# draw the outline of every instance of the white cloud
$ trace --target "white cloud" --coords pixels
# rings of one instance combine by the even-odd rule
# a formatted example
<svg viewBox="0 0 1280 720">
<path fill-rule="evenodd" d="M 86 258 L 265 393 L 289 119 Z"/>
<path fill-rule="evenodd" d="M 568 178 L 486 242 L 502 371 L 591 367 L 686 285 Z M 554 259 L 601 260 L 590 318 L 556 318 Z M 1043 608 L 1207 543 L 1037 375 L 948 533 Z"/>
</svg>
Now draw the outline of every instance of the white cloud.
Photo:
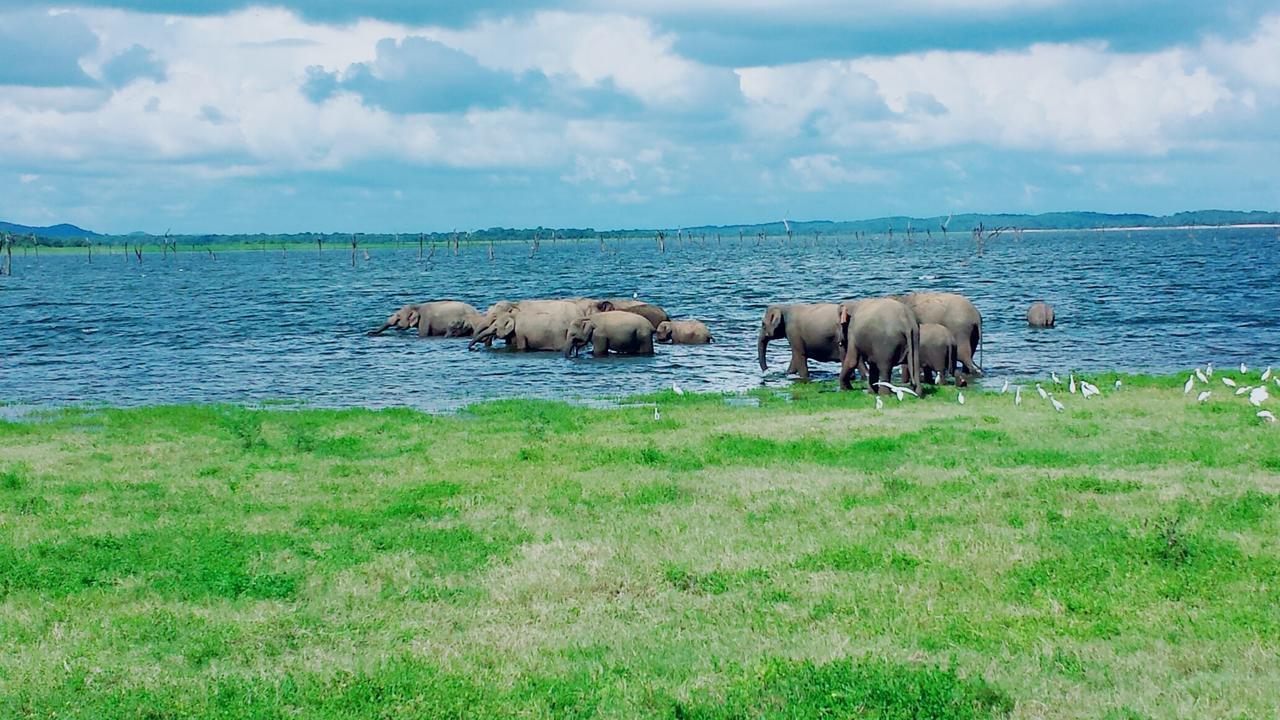
<svg viewBox="0 0 1280 720">
<path fill-rule="evenodd" d="M 886 172 L 869 168 L 849 168 L 835 155 L 826 153 L 794 157 L 789 160 L 788 164 L 791 171 L 799 181 L 801 187 L 810 191 L 820 191 L 834 185 L 877 183 L 885 181 L 889 176 Z"/>
</svg>

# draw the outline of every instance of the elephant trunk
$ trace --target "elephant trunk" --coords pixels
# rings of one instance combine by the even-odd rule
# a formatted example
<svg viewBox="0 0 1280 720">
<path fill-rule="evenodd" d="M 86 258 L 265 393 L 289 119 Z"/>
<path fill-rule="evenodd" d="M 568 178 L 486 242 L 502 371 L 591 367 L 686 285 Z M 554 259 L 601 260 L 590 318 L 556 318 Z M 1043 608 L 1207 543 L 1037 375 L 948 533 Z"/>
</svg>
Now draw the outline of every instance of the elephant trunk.
<svg viewBox="0 0 1280 720">
<path fill-rule="evenodd" d="M 481 331 L 475 333 L 469 342 L 467 348 L 469 351 L 474 349 L 477 344 L 484 342 L 487 344 L 488 339 L 494 335 L 492 324 Z"/>
<path fill-rule="evenodd" d="M 394 324 L 389 322 L 385 323 L 375 330 L 371 330 L 366 333 L 369 336 L 374 336 L 379 335 L 389 328 Z"/>
<path fill-rule="evenodd" d="M 563 353 L 565 358 L 572 358 L 576 353 L 578 347 L 573 340 L 569 340 L 565 345 Z"/>
<path fill-rule="evenodd" d="M 766 359 L 766 352 L 769 341 L 769 339 L 765 334 L 761 333 L 758 340 L 758 363 L 761 371 L 765 371 L 768 369 Z"/>
</svg>

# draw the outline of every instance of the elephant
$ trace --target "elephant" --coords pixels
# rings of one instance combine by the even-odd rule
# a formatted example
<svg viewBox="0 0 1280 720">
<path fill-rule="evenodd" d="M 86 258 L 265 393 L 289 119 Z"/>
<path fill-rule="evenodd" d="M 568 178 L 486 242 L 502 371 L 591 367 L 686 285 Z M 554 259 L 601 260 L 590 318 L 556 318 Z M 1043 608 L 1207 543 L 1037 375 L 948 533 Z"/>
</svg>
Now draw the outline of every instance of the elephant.
<svg viewBox="0 0 1280 720">
<path fill-rule="evenodd" d="M 960 295 L 951 293 L 913 293 L 893 298 L 907 305 L 914 313 L 920 323 L 933 323 L 942 325 L 950 331 L 955 341 L 957 361 L 962 365 L 966 375 L 982 376 L 983 370 L 974 362 L 974 355 L 980 344 L 982 318 L 980 313 L 970 300 Z"/>
<path fill-rule="evenodd" d="M 891 298 L 874 298 L 854 302 L 842 303 L 839 307 L 839 330 L 844 353 L 839 379 L 841 389 L 850 390 L 853 371 L 857 368 L 867 380 L 869 393 L 879 394 L 881 389 L 878 382 L 891 380 L 893 366 L 903 365 L 903 383 L 910 386 L 918 396 L 921 390 L 920 354 L 920 325 L 913 311 L 906 304 Z"/>
<path fill-rule="evenodd" d="M 580 317 L 570 303 L 567 309 L 563 307 L 546 311 L 536 310 L 524 310 L 502 314 L 486 327 L 475 334 L 467 346 L 469 350 L 481 343 L 488 345 L 496 338 L 505 340 L 508 346 L 520 351 L 557 351 L 562 349 L 567 331 L 572 322 Z"/>
<path fill-rule="evenodd" d="M 954 372 L 956 361 L 956 347 L 954 339 L 946 327 L 933 323 L 920 324 L 919 356 L 923 380 L 927 380 L 935 384 L 944 384 L 949 373 L 955 378 L 957 385 L 963 385 L 962 381 Z"/>
<path fill-rule="evenodd" d="M 1055 326 L 1055 311 L 1052 305 L 1042 301 L 1038 301 L 1030 306 L 1027 313 L 1027 321 L 1029 326 L 1039 328 L 1051 328 Z"/>
<path fill-rule="evenodd" d="M 661 323 L 670 319 L 668 313 L 662 308 L 653 304 L 634 299 L 611 298 L 602 302 L 611 304 L 613 310 L 629 312 L 643 316 L 656 328 Z"/>
<path fill-rule="evenodd" d="M 610 352 L 627 355 L 650 355 L 654 353 L 653 342 L 654 326 L 642 316 L 624 311 L 607 311 L 578 318 L 573 320 L 563 338 L 563 354 L 567 358 L 577 355 L 582 347 L 591 343 L 593 357 L 604 357 Z"/>
<path fill-rule="evenodd" d="M 519 312 L 548 312 L 554 314 L 571 313 L 573 317 L 584 316 L 593 312 L 600 312 L 613 309 L 609 302 L 586 298 L 573 298 L 571 299 L 541 299 L 514 301 L 502 300 L 491 305 L 484 314 L 475 330 L 474 335 L 478 336 L 503 316 Z M 484 345 L 490 346 L 495 336 L 491 334 L 485 334 Z M 472 343 L 469 348 L 476 344 Z"/>
<path fill-rule="evenodd" d="M 464 302 L 447 300 L 405 305 L 391 315 L 383 325 L 367 334 L 372 336 L 380 334 L 389 328 L 394 327 L 401 330 L 416 326 L 419 337 L 464 337 L 471 336 L 483 321 L 483 317 L 476 308 Z"/>
<path fill-rule="evenodd" d="M 703 322 L 694 320 L 668 320 L 657 324 L 656 329 L 656 340 L 661 343 L 680 344 L 705 344 L 712 343 L 714 339 L 708 328 Z"/>
<path fill-rule="evenodd" d="M 769 341 L 785 338 L 791 347 L 791 360 L 787 372 L 797 374 L 801 380 L 808 380 L 808 360 L 828 362 L 840 362 L 843 356 L 839 334 L 839 305 L 834 303 L 813 304 L 777 304 L 768 306 L 763 317 L 758 339 L 758 360 L 761 370 L 767 370 L 766 352 Z"/>
</svg>

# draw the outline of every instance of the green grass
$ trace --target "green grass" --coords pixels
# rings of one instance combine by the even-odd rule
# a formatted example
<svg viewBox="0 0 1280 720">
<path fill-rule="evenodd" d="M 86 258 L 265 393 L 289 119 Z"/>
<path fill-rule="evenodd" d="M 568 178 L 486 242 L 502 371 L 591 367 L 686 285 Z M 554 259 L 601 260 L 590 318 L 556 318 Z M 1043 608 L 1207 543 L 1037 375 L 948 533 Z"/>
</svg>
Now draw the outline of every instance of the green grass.
<svg viewBox="0 0 1280 720">
<path fill-rule="evenodd" d="M 655 395 L 662 421 L 647 406 L 595 410 L 542 400 L 488 402 L 447 417 L 396 410 L 251 409 L 223 406 L 64 410 L 0 426 L 0 717 L 7 718 L 1057 718 L 1271 717 L 1280 703 L 1280 427 L 1262 424 L 1243 400 L 1225 396 L 1201 405 L 1181 393 L 1181 378 L 1126 377 L 1124 390 L 1087 401 L 1060 391 L 1068 411 L 1058 414 L 1031 392 L 1017 409 L 1009 396 L 971 391 L 960 407 L 951 388 L 875 411 L 871 397 L 816 384 L 753 392 L 758 408 L 711 395 Z"/>
</svg>

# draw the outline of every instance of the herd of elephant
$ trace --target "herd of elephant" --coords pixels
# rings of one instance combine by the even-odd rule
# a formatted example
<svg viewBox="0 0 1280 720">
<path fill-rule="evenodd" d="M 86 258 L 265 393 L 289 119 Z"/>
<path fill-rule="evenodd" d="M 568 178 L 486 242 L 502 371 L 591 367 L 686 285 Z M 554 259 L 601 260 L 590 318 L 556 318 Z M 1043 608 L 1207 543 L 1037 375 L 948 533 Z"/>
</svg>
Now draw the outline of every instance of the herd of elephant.
<svg viewBox="0 0 1280 720">
<path fill-rule="evenodd" d="M 406 330 L 416 328 L 420 337 L 469 337 L 468 350 L 479 344 L 490 346 L 497 338 L 518 351 L 560 351 L 568 358 L 577 355 L 584 346 L 591 345 L 593 355 L 601 357 L 611 353 L 626 355 L 652 355 L 655 342 L 678 344 L 706 344 L 714 341 L 705 323 L 695 320 L 674 320 L 659 306 L 636 299 L 612 299 L 572 298 L 497 302 L 484 312 L 464 302 L 448 300 L 406 305 L 391 315 L 383 325 L 368 334 L 377 335 L 391 328 Z"/>
<path fill-rule="evenodd" d="M 809 360 L 841 363 L 840 388 L 849 390 L 855 371 L 867 381 L 869 391 L 877 394 L 888 388 L 894 367 L 901 367 L 902 382 L 919 394 L 922 382 L 945 383 L 949 377 L 960 387 L 983 372 L 974 358 L 982 337 L 982 315 L 967 297 L 952 293 L 923 292 L 842 302 L 769 305 L 764 312 L 758 338 L 758 360 L 761 370 L 767 370 L 766 353 L 769 341 L 786 339 L 792 352 L 788 372 L 807 380 Z M 637 299 L 578 298 L 499 301 L 483 312 L 461 301 L 447 300 L 402 306 L 369 335 L 378 335 L 389 329 L 416 330 L 421 337 L 470 337 L 468 349 L 500 339 L 518 351 L 558 351 L 571 358 L 590 344 L 593 355 L 653 355 L 654 343 L 701 344 L 714 342 L 706 324 L 697 320 L 673 320 L 661 306 Z M 1028 325 L 1051 328 L 1054 324 L 1053 307 L 1038 301 L 1028 310 Z"/>
</svg>

